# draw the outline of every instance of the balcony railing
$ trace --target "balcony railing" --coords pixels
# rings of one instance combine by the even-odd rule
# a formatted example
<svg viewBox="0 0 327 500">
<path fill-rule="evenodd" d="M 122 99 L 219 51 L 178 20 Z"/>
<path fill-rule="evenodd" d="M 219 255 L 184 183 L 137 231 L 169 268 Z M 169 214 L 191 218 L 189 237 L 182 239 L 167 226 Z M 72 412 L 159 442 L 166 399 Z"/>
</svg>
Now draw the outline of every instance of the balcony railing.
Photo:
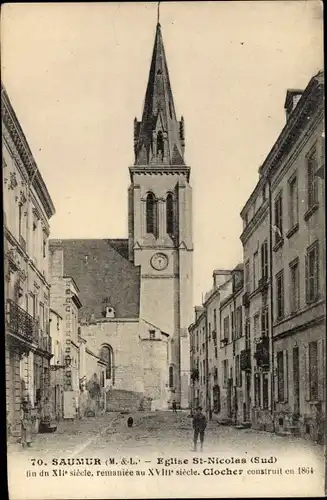
<svg viewBox="0 0 327 500">
<path fill-rule="evenodd" d="M 240 366 L 241 370 L 251 370 L 251 354 L 250 349 L 245 349 L 241 351 L 240 356 Z"/>
<path fill-rule="evenodd" d="M 6 317 L 6 326 L 9 331 L 19 336 L 26 341 L 36 343 L 38 347 L 44 351 L 51 353 L 52 351 L 52 339 L 48 333 L 44 333 L 40 330 L 39 323 L 28 313 L 12 300 L 8 298 L 7 302 Z"/>
<path fill-rule="evenodd" d="M 9 330 L 10 331 L 18 335 L 26 340 L 31 341 L 36 338 L 37 334 L 37 323 L 33 317 L 12 300 L 8 298 L 7 302 L 6 319 L 6 325 Z"/>
<path fill-rule="evenodd" d="M 254 356 L 257 362 L 257 366 L 262 367 L 268 367 L 269 365 L 269 340 L 267 337 L 263 337 L 256 347 L 256 351 L 254 354 Z"/>
</svg>

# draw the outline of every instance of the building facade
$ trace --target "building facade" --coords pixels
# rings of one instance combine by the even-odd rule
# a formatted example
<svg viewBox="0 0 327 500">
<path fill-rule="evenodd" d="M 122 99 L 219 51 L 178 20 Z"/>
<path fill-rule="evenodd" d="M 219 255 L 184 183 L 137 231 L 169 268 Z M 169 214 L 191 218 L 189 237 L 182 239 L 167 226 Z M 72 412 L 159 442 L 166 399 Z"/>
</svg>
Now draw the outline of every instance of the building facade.
<svg viewBox="0 0 327 500">
<path fill-rule="evenodd" d="M 240 237 L 243 247 L 243 284 L 240 267 L 237 287 L 234 273 L 230 271 L 226 283 L 206 295 L 204 307 L 198 310 L 195 321 L 189 328 L 191 345 L 191 367 L 195 370 L 193 398 L 200 394 L 203 407 L 208 403 L 208 397 L 203 396 L 212 382 L 205 384 L 201 367 L 206 362 L 197 345 L 197 337 L 206 326 L 212 333 L 212 313 L 209 302 L 219 296 L 219 301 L 214 303 L 213 310 L 219 305 L 218 381 L 219 403 L 218 418 L 237 424 L 251 422 L 252 428 L 285 434 L 300 435 L 320 443 L 324 441 L 326 414 L 325 360 L 326 356 L 325 293 L 325 201 L 324 113 L 324 73 L 320 72 L 312 78 L 304 91 L 288 89 L 285 103 L 286 123 L 276 142 L 259 170 L 259 180 L 241 212 L 243 230 Z M 206 359 L 211 363 L 215 345 L 202 333 L 202 347 L 208 346 Z"/>
<path fill-rule="evenodd" d="M 194 310 L 194 322 L 189 326 L 190 346 L 191 387 L 191 400 L 190 404 L 193 412 L 199 404 L 202 408 L 206 408 L 206 358 L 206 345 L 205 341 L 206 337 L 206 327 L 207 323 L 206 316 L 206 309 L 202 306 L 196 306 Z"/>
<path fill-rule="evenodd" d="M 8 427 L 13 438 L 19 438 L 21 433 L 20 412 L 22 398 L 28 401 L 36 432 L 41 421 L 50 419 L 50 361 L 52 354 L 49 317 L 50 291 L 48 276 L 48 253 L 49 219 L 54 215 L 55 210 L 49 194 L 4 87 L 1 86 L 2 112 L 3 178 L 3 188 L 5 297 L 6 359 L 6 403 Z"/>
<path fill-rule="evenodd" d="M 269 187 L 263 178 L 260 178 L 255 188 L 246 203 L 241 213 L 243 224 L 243 231 L 240 238 L 243 246 L 244 270 L 244 290 L 243 301 L 245 316 L 244 328 L 249 339 L 247 346 L 248 352 L 242 355 L 248 358 L 248 367 L 244 370 L 250 378 L 251 407 L 251 419 L 253 428 L 273 431 L 273 421 L 272 416 L 273 404 L 271 392 L 273 383 L 271 374 L 272 352 L 272 342 L 271 261 L 271 212 L 269 194 Z"/>
<path fill-rule="evenodd" d="M 243 424 L 250 420 L 251 400 L 251 376 L 249 360 L 243 358 L 249 347 L 249 339 L 244 326 L 245 320 L 245 311 L 243 305 L 243 266 L 239 265 L 231 272 L 228 284 L 230 293 L 220 302 L 220 338 L 218 358 L 219 359 L 220 403 L 219 419 L 224 420 L 231 421 L 235 424 Z"/>
<path fill-rule="evenodd" d="M 74 264 L 77 259 L 84 260 L 86 251 L 90 256 L 87 261 L 88 269 L 94 277 L 92 265 L 93 258 L 97 265 L 102 262 L 100 256 L 93 248 L 92 257 L 89 246 L 94 240 L 89 240 L 87 251 L 84 243 L 81 250 L 75 239 L 75 250 L 71 256 L 67 250 L 72 243 L 66 241 L 50 240 L 51 298 L 52 308 L 65 318 L 65 328 L 63 338 L 64 362 L 69 355 L 69 364 L 63 367 L 65 376 L 63 385 L 64 397 L 71 398 L 73 393 L 77 413 L 84 415 L 90 406 L 94 412 L 105 408 L 109 411 L 120 411 L 123 405 L 125 409 L 141 409 L 144 400 L 149 401 L 148 409 L 161 409 L 167 407 L 168 387 L 168 342 L 169 336 L 153 325 L 137 317 L 119 317 L 110 297 L 105 297 L 94 304 L 94 312 L 87 318 L 83 315 L 78 322 L 79 309 L 83 312 L 83 306 L 78 297 L 80 292 L 73 278 L 67 274 L 74 272 Z M 82 280 L 86 277 L 82 268 L 81 274 L 76 273 L 76 278 L 82 284 L 83 297 L 94 299 Z M 96 386 L 100 389 L 92 401 L 84 395 L 84 391 L 91 395 L 90 387 Z M 108 253 L 101 250 L 101 254 L 106 260 Z M 81 391 L 83 400 L 82 409 L 80 403 Z M 121 311 L 119 303 L 117 310 Z M 97 287 L 98 281 L 94 280 Z"/>
<path fill-rule="evenodd" d="M 232 294 L 233 278 L 235 273 L 235 283 L 238 283 L 237 278 L 241 269 L 236 268 L 235 271 L 219 269 L 213 270 L 213 281 L 212 288 L 205 294 L 203 305 L 195 307 L 195 315 L 194 322 L 189 326 L 190 343 L 191 347 L 190 354 L 191 378 L 191 406 L 193 410 L 199 404 L 205 411 L 210 419 L 220 419 L 225 417 L 224 411 L 224 399 L 225 395 L 222 386 L 222 377 L 220 368 L 219 368 L 222 357 L 228 357 L 229 350 L 223 349 L 226 345 L 223 341 L 223 332 L 221 328 L 221 304 Z M 237 290 L 243 287 L 238 284 L 236 284 Z"/>
<path fill-rule="evenodd" d="M 51 398 L 52 406 L 52 411 L 53 417 L 57 420 L 63 419 L 64 405 L 64 370 L 66 365 L 65 362 L 65 349 L 64 326 L 63 317 L 54 309 L 50 308 L 50 333 L 52 341 L 52 346 L 53 356 L 51 360 L 50 369 Z"/>
<path fill-rule="evenodd" d="M 287 121 L 279 139 L 280 143 L 277 151 L 270 154 L 262 168 L 262 177 L 269 177 L 271 196 L 273 225 L 277 228 L 272 238 L 273 329 L 274 421 L 277 432 L 297 434 L 319 442 L 323 441 L 326 411 L 325 362 L 326 357 L 325 292 L 325 203 L 324 180 L 319 174 L 324 168 L 324 77 L 322 72 L 312 78 L 304 92 L 291 90 L 287 92 L 285 106 Z"/>
</svg>

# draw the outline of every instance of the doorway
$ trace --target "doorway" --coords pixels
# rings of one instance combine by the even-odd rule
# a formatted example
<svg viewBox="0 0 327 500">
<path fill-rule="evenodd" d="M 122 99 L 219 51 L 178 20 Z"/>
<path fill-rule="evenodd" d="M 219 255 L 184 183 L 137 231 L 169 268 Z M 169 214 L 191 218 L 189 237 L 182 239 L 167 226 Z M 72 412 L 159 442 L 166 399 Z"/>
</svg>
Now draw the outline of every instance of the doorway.
<svg viewBox="0 0 327 500">
<path fill-rule="evenodd" d="M 297 416 L 300 412 L 300 396 L 299 375 L 299 348 L 294 346 L 293 351 L 293 396 L 294 400 L 293 409 L 294 412 Z"/>
</svg>

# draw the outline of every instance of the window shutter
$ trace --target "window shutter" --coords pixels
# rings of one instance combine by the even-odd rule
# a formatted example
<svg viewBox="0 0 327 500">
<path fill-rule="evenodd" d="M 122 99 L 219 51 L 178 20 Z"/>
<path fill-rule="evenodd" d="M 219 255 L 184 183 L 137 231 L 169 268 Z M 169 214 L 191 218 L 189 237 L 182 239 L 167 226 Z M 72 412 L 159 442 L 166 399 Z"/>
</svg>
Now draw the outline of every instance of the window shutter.
<svg viewBox="0 0 327 500">
<path fill-rule="evenodd" d="M 283 352 L 283 362 L 284 380 L 284 401 L 288 401 L 288 352 L 289 351 L 285 350 Z"/>
<path fill-rule="evenodd" d="M 309 278 L 308 261 L 308 255 L 306 255 L 305 258 L 305 289 L 306 303 L 310 302 L 309 301 Z"/>
<path fill-rule="evenodd" d="M 265 269 L 264 252 L 264 245 L 265 244 L 261 245 L 261 253 L 260 251 L 261 255 L 261 277 L 262 279 L 265 275 Z"/>
<path fill-rule="evenodd" d="M 272 408 L 271 397 L 271 386 L 273 375 L 271 372 L 268 376 L 268 408 L 270 409 Z"/>
<path fill-rule="evenodd" d="M 278 377 L 277 358 L 277 353 L 274 353 L 273 373 L 274 392 L 274 401 L 277 402 L 278 402 Z"/>
<path fill-rule="evenodd" d="M 324 339 L 321 339 L 317 342 L 318 360 L 317 366 L 318 370 L 318 400 L 320 401 L 324 401 L 325 397 L 325 392 L 324 388 L 325 380 L 325 358 L 324 343 Z"/>
<path fill-rule="evenodd" d="M 260 408 L 263 409 L 264 409 L 263 396 L 263 376 L 261 372 L 258 376 L 259 376 L 260 384 Z"/>
<path fill-rule="evenodd" d="M 317 240 L 315 251 L 315 260 L 316 258 L 315 266 L 315 275 L 316 273 L 315 280 L 315 299 L 318 299 L 319 297 L 319 249 L 318 242 Z"/>
<path fill-rule="evenodd" d="M 309 366 L 309 344 L 305 342 L 304 347 L 304 366 L 305 370 L 304 371 L 305 399 L 306 401 L 310 401 L 310 387 Z"/>
</svg>

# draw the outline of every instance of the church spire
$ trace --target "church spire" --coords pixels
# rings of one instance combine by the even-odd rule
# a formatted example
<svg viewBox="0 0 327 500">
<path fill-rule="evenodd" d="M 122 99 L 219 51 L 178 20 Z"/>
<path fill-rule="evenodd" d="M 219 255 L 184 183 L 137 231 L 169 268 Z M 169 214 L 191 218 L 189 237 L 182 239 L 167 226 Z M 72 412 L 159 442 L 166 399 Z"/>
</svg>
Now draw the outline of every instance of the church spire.
<svg viewBox="0 0 327 500">
<path fill-rule="evenodd" d="M 142 118 L 141 122 L 134 120 L 134 139 L 135 165 L 184 165 L 184 126 L 183 117 L 180 122 L 177 120 L 169 76 L 160 24 L 159 11 L 160 6 L 158 4 L 156 33 L 146 92 Z"/>
</svg>

